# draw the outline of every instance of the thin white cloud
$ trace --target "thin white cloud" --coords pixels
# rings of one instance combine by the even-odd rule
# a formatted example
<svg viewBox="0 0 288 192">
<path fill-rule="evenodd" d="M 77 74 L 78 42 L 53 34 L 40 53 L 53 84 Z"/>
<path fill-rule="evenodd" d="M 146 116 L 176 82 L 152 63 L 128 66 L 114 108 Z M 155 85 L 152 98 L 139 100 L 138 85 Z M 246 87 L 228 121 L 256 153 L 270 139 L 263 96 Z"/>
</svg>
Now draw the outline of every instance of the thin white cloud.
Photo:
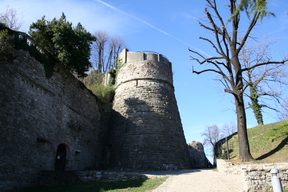
<svg viewBox="0 0 288 192">
<path fill-rule="evenodd" d="M 158 31 L 166 35 L 171 37 L 184 44 L 204 54 L 209 57 L 211 57 L 212 56 L 203 51 L 197 48 L 182 40 L 162 30 L 147 22 L 135 16 L 121 10 L 101 0 L 93 0 L 100 3 L 101 3 L 106 6 L 116 11 L 126 15 L 133 18 L 150 27 L 153 28 Z"/>
<path fill-rule="evenodd" d="M 80 4 L 75 1 L 70 1 L 66 0 L 58 1 L 50 0 L 52 1 L 30 0 L 16 0 L 12 1 L 8 0 L 4 0 L 0 2 L 0 12 L 4 12 L 8 5 L 13 8 L 17 10 L 18 14 L 24 22 L 21 31 L 28 32 L 30 24 L 45 15 L 47 20 L 51 20 L 56 17 L 59 18 L 64 11 L 68 21 L 73 22 L 73 25 L 75 25 L 79 22 L 89 31 L 93 33 L 94 31 L 101 30 L 105 30 L 111 33 L 119 35 L 127 33 L 127 27 L 131 34 L 131 27 L 135 27 L 135 25 L 129 27 L 126 26 L 131 24 L 131 22 L 127 22 L 128 18 L 134 19 L 145 25 L 150 27 L 158 31 L 163 34 L 168 36 L 209 57 L 211 57 L 209 54 L 182 40 L 135 16 L 121 10 L 101 0 L 85 1 Z M 107 7 L 117 12 L 117 13 L 109 12 L 103 7 Z M 95 2 L 99 3 L 104 6 L 94 5 Z M 118 13 L 128 17 L 119 17 Z"/>
<path fill-rule="evenodd" d="M 278 29 L 271 32 L 270 34 L 279 33 L 285 31 L 287 29 L 288 21 L 288 11 L 287 10 L 283 11 L 280 15 L 279 13 L 278 19 L 279 17 L 278 22 Z M 273 22 L 272 20 L 271 23 Z"/>
<path fill-rule="evenodd" d="M 110 35 L 122 35 L 131 31 L 131 22 L 126 22 L 131 18 L 125 17 L 119 17 L 119 13 L 115 13 L 114 11 L 110 11 L 107 7 L 101 4 L 97 3 L 93 1 L 80 1 L 63 0 L 59 1 L 55 0 L 48 1 L 40 0 L 0 0 L 0 13 L 4 12 L 8 6 L 13 9 L 17 10 L 17 14 L 24 23 L 20 31 L 28 32 L 30 24 L 42 18 L 43 15 L 45 15 L 47 20 L 51 20 L 56 17 L 57 18 L 61 17 L 62 12 L 64 12 L 66 16 L 68 21 L 73 23 L 74 27 L 79 22 L 89 31 L 93 33 L 98 30 L 103 30 L 107 31 Z M 129 27 L 130 31 L 127 30 Z"/>
</svg>

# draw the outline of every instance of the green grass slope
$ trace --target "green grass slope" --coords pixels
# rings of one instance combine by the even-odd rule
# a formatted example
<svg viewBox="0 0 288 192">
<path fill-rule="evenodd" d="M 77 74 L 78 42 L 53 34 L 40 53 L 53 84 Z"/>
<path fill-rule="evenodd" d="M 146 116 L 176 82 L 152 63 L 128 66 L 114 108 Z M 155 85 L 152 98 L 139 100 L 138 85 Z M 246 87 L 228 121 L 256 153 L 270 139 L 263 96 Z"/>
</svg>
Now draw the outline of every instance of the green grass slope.
<svg viewBox="0 0 288 192">
<path fill-rule="evenodd" d="M 288 162 L 288 120 L 275 123 L 264 125 L 254 127 L 247 130 L 251 154 L 256 161 L 261 162 L 269 163 L 274 162 Z M 228 140 L 230 156 L 230 160 L 235 161 L 239 159 L 238 135 L 237 133 L 231 136 L 230 136 Z M 226 144 L 227 143 L 223 142 L 220 149 L 218 149 L 219 154 L 218 157 L 219 158 L 223 157 L 224 159 L 227 158 L 226 151 Z"/>
</svg>

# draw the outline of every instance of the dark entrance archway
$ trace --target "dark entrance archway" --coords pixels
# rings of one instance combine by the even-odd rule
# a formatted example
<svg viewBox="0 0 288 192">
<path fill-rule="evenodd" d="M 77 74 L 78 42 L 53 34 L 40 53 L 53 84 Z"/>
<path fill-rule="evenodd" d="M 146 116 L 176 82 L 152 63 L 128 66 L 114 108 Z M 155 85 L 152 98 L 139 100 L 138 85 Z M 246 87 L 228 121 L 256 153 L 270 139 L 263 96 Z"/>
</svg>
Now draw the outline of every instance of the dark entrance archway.
<svg viewBox="0 0 288 192">
<path fill-rule="evenodd" d="M 60 144 L 57 149 L 56 155 L 55 166 L 55 170 L 63 170 L 65 169 L 66 159 L 67 152 L 66 151 L 66 145 L 64 144 Z"/>
</svg>

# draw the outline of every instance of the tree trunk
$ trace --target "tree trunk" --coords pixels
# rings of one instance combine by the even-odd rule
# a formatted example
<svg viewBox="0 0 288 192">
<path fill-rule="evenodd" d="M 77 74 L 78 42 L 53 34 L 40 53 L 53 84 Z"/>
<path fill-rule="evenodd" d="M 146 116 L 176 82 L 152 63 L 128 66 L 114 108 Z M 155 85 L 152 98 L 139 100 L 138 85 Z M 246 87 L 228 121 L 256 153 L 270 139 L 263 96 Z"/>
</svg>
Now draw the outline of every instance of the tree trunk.
<svg viewBox="0 0 288 192">
<path fill-rule="evenodd" d="M 239 160 L 243 162 L 253 160 L 253 157 L 251 156 L 248 139 L 246 121 L 246 117 L 244 105 L 243 95 L 241 94 L 236 96 L 235 97 L 236 108 L 237 118 L 237 128 L 238 132 L 239 150 Z"/>
<path fill-rule="evenodd" d="M 213 149 L 213 167 L 216 167 L 216 157 L 215 153 L 216 143 L 213 145 L 212 143 Z"/>
<path fill-rule="evenodd" d="M 234 20 L 235 24 L 233 26 L 233 40 L 231 48 L 231 52 L 232 56 L 231 61 L 234 68 L 235 74 L 235 85 L 232 81 L 231 86 L 233 89 L 236 107 L 237 119 L 238 140 L 239 144 L 239 160 L 243 162 L 253 160 L 253 157 L 251 156 L 249 144 L 248 139 L 247 130 L 246 115 L 245 111 L 243 95 L 244 89 L 242 72 L 241 68 L 241 64 L 240 64 L 236 49 L 238 24 L 236 20 Z"/>
<path fill-rule="evenodd" d="M 98 70 L 101 71 L 102 65 L 102 48 L 100 43 L 99 48 L 98 52 L 99 50 L 98 55 Z"/>
</svg>

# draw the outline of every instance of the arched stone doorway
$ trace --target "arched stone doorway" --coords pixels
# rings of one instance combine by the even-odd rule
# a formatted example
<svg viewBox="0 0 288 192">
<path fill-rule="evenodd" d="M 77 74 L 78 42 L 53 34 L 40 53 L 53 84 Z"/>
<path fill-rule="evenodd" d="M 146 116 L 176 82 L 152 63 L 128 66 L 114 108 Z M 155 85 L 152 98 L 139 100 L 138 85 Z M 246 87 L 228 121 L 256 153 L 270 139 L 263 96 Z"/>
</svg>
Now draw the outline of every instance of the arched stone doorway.
<svg viewBox="0 0 288 192">
<path fill-rule="evenodd" d="M 63 170 L 65 169 L 66 159 L 67 151 L 67 147 L 66 145 L 62 143 L 62 144 L 59 145 L 57 149 L 56 155 L 55 166 L 55 170 Z"/>
</svg>

